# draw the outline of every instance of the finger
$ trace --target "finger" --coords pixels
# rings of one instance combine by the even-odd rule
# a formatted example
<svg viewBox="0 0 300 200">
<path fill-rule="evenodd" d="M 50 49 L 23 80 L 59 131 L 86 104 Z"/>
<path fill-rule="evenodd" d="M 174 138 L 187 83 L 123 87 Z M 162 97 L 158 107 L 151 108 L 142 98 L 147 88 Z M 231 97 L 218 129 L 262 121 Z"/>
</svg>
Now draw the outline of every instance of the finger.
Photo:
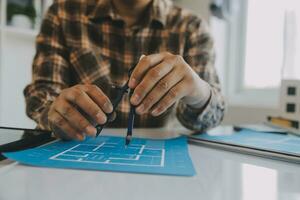
<svg viewBox="0 0 300 200">
<path fill-rule="evenodd" d="M 72 127 L 66 119 L 57 112 L 55 111 L 54 111 L 50 114 L 49 115 L 49 122 L 51 123 L 52 129 L 52 130 L 56 136 L 64 140 L 76 139 L 79 140 L 84 140 L 84 135 L 82 135 L 79 131 Z"/>
<path fill-rule="evenodd" d="M 153 116 L 157 116 L 161 114 L 167 110 L 170 107 L 178 100 L 185 96 L 187 93 L 187 89 L 186 89 L 188 85 L 185 84 L 184 81 L 180 81 L 180 82 L 176 84 L 173 88 L 171 88 L 168 92 L 157 104 L 154 108 L 151 113 Z"/>
<path fill-rule="evenodd" d="M 117 116 L 116 112 L 113 112 L 108 120 L 109 122 L 113 122 L 116 118 Z"/>
<path fill-rule="evenodd" d="M 167 76 L 160 80 L 145 98 L 142 102 L 136 109 L 136 110 L 139 114 L 146 113 L 162 98 L 165 94 L 179 82 L 183 79 L 183 75 L 180 74 L 175 71 L 177 70 L 174 70 L 167 75 Z"/>
<path fill-rule="evenodd" d="M 97 132 L 95 127 L 93 127 L 87 119 L 72 105 L 66 101 L 59 101 L 60 102 L 54 107 L 55 111 L 59 113 L 61 115 L 75 128 L 82 133 L 85 133 L 91 136 L 95 136 L 96 132 Z"/>
<path fill-rule="evenodd" d="M 77 87 L 72 89 L 62 95 L 62 97 L 73 104 L 78 106 L 95 121 L 100 124 L 103 124 L 107 121 L 106 116 L 100 107 L 92 100 L 88 94 L 84 91 L 84 88 L 80 88 L 80 86 Z M 87 87 L 85 90 L 88 90 Z"/>
<path fill-rule="evenodd" d="M 138 105 L 151 90 L 157 83 L 173 69 L 174 63 L 171 61 L 167 60 L 162 62 L 148 71 L 144 78 L 142 80 L 137 86 L 134 90 L 134 91 L 133 95 L 131 99 L 131 103 L 134 105 Z"/>
<path fill-rule="evenodd" d="M 113 111 L 113 107 L 111 102 L 110 100 L 103 92 L 100 88 L 94 85 L 90 85 L 87 91 L 87 93 L 98 106 L 106 113 L 111 113 Z"/>
<path fill-rule="evenodd" d="M 151 67 L 156 65 L 163 61 L 163 59 L 170 53 L 161 53 L 157 54 L 154 54 L 146 56 L 145 56 L 142 58 L 141 59 L 133 71 L 130 78 L 129 83 L 129 87 L 131 88 L 135 88 L 142 79 L 143 77 L 146 73 Z"/>
</svg>

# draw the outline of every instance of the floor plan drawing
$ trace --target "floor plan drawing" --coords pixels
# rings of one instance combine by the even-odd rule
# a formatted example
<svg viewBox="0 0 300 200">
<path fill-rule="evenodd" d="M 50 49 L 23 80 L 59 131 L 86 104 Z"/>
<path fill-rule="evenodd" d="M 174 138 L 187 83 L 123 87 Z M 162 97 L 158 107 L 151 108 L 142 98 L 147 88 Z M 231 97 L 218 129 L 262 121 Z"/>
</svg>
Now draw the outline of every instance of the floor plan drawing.
<svg viewBox="0 0 300 200">
<path fill-rule="evenodd" d="M 133 144 L 127 147 L 121 147 L 116 143 L 103 142 L 98 145 L 78 144 L 73 147 L 51 157 L 49 159 L 56 160 L 61 160 L 69 162 L 81 162 L 96 163 L 109 164 L 128 165 L 143 166 L 164 167 L 165 151 L 164 149 L 147 148 L 146 145 L 135 145 Z"/>
<path fill-rule="evenodd" d="M 126 147 L 124 137 L 108 136 L 103 135 L 95 138 L 88 137 L 83 141 L 65 141 L 57 140 L 42 146 L 17 152 L 5 153 L 5 156 L 20 163 L 34 166 L 55 168 L 106 171 L 122 172 L 139 173 L 158 174 L 182 176 L 192 176 L 196 174 L 191 160 L 189 156 L 187 138 L 183 136 L 171 139 L 160 139 L 138 138 L 133 138 L 130 144 Z"/>
</svg>

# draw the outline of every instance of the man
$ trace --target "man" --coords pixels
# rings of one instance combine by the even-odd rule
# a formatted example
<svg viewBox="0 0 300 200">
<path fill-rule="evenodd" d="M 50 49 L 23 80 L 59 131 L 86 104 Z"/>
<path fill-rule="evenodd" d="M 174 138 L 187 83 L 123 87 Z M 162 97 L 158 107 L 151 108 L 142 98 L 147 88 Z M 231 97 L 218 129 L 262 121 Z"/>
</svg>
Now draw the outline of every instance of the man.
<svg viewBox="0 0 300 200">
<path fill-rule="evenodd" d="M 40 33 L 37 38 L 37 51 L 33 65 L 33 82 L 24 89 L 27 105 L 27 115 L 37 122 L 39 128 L 46 129 L 52 129 L 60 138 L 83 140 L 86 134 L 94 136 L 96 132 L 95 123 L 104 124 L 107 119 L 106 115 L 114 110 L 111 103 L 114 91 L 113 85 L 121 86 L 126 82 L 128 71 L 131 67 L 136 66 L 130 78 L 129 87 L 135 90 L 130 100 L 128 95 L 121 103 L 116 111 L 116 118 L 109 126 L 114 127 L 126 127 L 130 103 L 136 107 L 137 116 L 134 127 L 163 127 L 171 116 L 172 110 L 176 109 L 178 120 L 186 127 L 195 130 L 203 131 L 219 124 L 223 117 L 224 111 L 224 100 L 220 92 L 220 86 L 213 64 L 214 60 L 212 39 L 201 19 L 174 5 L 168 0 L 56 0 L 50 8 L 43 22 Z"/>
</svg>

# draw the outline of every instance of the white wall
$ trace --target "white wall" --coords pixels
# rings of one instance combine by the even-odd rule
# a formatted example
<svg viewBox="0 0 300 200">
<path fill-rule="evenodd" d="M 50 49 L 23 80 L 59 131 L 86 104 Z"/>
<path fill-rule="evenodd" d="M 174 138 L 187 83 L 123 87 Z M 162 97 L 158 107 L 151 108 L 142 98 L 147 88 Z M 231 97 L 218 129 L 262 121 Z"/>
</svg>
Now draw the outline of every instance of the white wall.
<svg viewBox="0 0 300 200">
<path fill-rule="evenodd" d="M 1 119 L 1 126 L 23 127 L 27 127 L 29 128 L 34 127 L 34 123 L 26 116 L 25 111 L 25 102 L 23 94 L 23 90 L 26 85 L 30 82 L 31 78 L 31 65 L 34 53 L 34 38 L 30 36 L 23 35 L 16 33 L 8 33 L 4 35 L 5 40 L 3 41 L 2 60 L 3 65 L 1 67 L 1 104 L 0 111 Z"/>
</svg>

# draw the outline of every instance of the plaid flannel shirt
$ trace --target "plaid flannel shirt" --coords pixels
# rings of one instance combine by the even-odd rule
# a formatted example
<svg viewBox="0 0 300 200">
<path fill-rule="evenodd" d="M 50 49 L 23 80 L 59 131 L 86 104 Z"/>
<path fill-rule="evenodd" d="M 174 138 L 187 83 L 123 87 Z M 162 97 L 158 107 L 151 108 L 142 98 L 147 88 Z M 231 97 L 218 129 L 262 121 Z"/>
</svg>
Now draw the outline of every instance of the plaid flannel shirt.
<svg viewBox="0 0 300 200">
<path fill-rule="evenodd" d="M 219 124 L 224 114 L 224 100 L 220 92 L 220 84 L 214 66 L 214 59 L 213 42 L 203 20 L 187 11 L 174 5 L 170 0 L 153 0 L 140 25 L 128 28 L 122 19 L 115 11 L 109 0 L 56 0 L 49 9 L 43 21 L 40 32 L 36 39 L 36 54 L 34 58 L 32 75 L 32 82 L 25 88 L 24 93 L 26 100 L 26 111 L 28 116 L 37 122 L 39 128 L 50 129 L 47 118 L 47 113 L 51 104 L 63 89 L 79 84 L 95 84 L 105 92 L 109 98 L 113 98 L 114 92 L 112 85 L 121 86 L 126 81 L 128 69 L 137 63 L 142 54 L 147 55 L 162 52 L 169 52 L 181 55 L 184 59 L 201 78 L 209 83 L 211 87 L 211 97 L 205 108 L 195 109 L 180 101 L 157 118 L 147 114 L 136 116 L 135 127 L 164 127 L 172 114 L 176 112 L 177 119 L 186 127 L 190 129 L 203 131 Z M 126 127 L 129 109 L 129 99 L 127 95 L 121 102 L 117 110 L 117 119 L 108 126 L 115 127 Z"/>
</svg>

